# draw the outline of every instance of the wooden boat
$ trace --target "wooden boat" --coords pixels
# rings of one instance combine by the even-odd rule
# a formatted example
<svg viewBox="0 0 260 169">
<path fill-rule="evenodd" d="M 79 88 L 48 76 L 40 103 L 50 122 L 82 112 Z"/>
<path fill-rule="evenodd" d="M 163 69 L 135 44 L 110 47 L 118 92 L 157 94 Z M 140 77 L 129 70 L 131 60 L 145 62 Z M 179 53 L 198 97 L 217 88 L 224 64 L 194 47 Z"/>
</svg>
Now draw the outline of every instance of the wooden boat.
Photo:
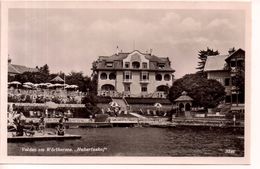
<svg viewBox="0 0 260 169">
<path fill-rule="evenodd" d="M 79 135 L 74 135 L 66 134 L 62 136 L 60 135 L 50 134 L 50 133 L 42 135 L 43 134 L 38 134 L 38 133 L 32 136 L 16 136 L 11 133 L 9 134 L 8 132 L 8 142 L 29 142 L 38 141 L 55 140 L 62 140 L 75 139 L 79 139 L 82 137 Z"/>
</svg>

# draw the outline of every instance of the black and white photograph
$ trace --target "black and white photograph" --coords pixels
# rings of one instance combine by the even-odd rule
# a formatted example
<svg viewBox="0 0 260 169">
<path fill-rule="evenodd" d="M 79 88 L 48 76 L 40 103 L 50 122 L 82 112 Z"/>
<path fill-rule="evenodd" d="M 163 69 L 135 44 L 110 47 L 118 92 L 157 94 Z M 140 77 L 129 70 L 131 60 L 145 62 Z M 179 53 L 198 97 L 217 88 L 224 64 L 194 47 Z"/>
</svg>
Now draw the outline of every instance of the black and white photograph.
<svg viewBox="0 0 260 169">
<path fill-rule="evenodd" d="M 2 16 L 6 22 L 4 26 L 6 33 L 4 56 L 1 60 L 1 65 L 6 65 L 6 76 L 1 72 L 6 92 L 1 100 L 1 124 L 4 120 L 6 135 L 6 158 L 55 157 L 134 157 L 142 163 L 142 157 L 159 157 L 169 157 L 170 163 L 176 163 L 170 158 L 181 157 L 200 158 L 199 162 L 210 158 L 223 159 L 235 164 L 247 163 L 249 153 L 248 144 L 249 122 L 247 77 L 250 54 L 250 14 L 250 5 L 246 2 L 216 2 L 212 3 L 200 2 L 181 3 L 173 2 L 122 2 L 96 2 L 54 3 L 30 2 L 2 4 L 8 16 Z"/>
</svg>

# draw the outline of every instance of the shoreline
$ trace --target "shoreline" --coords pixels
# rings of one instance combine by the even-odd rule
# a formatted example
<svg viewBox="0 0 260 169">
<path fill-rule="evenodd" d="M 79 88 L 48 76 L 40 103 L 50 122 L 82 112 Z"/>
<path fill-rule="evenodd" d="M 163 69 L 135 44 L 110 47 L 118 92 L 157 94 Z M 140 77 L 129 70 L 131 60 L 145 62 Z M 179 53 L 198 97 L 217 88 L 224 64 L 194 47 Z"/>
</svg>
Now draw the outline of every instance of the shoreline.
<svg viewBox="0 0 260 169">
<path fill-rule="evenodd" d="M 198 118 L 176 118 L 169 121 L 169 118 L 151 118 L 147 119 L 135 118 L 112 118 L 102 122 L 97 122 L 96 123 L 94 119 L 76 118 L 68 118 L 70 119 L 63 124 L 68 128 L 93 128 L 116 127 L 146 127 L 169 128 L 178 128 L 182 127 L 189 128 L 220 128 L 225 129 L 244 130 L 244 122 L 242 121 L 238 121 L 234 124 L 235 123 L 231 120 L 223 119 L 212 119 L 204 118 L 206 119 Z M 55 127 L 58 123 L 59 118 L 45 118 L 46 127 L 51 128 Z M 37 118 L 27 118 L 27 120 L 31 120 L 35 123 L 37 123 L 39 119 Z"/>
</svg>

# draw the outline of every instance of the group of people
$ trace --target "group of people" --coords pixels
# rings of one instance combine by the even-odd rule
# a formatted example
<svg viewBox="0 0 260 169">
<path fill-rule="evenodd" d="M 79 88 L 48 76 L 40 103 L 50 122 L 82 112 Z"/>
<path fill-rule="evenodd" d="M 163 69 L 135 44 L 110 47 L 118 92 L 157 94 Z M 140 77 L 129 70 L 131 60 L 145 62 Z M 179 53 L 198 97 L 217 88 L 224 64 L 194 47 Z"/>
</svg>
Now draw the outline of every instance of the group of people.
<svg viewBox="0 0 260 169">
<path fill-rule="evenodd" d="M 35 135 L 36 131 L 38 133 L 42 133 L 43 136 L 45 134 L 45 130 L 46 124 L 44 118 L 45 117 L 40 117 L 40 118 L 38 123 L 34 123 L 31 119 L 26 125 L 26 117 L 23 115 L 24 114 L 19 112 L 13 116 L 14 117 L 10 119 L 9 117 L 8 122 L 8 130 L 10 131 L 12 131 L 16 132 L 12 134 L 15 136 L 31 136 Z M 60 135 L 62 135 L 61 136 L 65 134 L 65 128 L 64 123 L 67 119 L 63 117 L 62 116 L 59 120 L 58 125 L 57 123 L 55 134 Z"/>
</svg>

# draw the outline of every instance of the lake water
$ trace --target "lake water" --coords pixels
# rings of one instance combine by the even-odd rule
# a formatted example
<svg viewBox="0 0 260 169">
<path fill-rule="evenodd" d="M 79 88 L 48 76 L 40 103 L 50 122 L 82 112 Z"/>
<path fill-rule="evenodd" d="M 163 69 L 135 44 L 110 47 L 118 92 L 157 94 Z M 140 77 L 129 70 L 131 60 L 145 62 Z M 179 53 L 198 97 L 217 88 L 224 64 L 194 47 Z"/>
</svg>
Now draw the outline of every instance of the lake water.
<svg viewBox="0 0 260 169">
<path fill-rule="evenodd" d="M 212 130 L 168 128 L 117 128 L 96 128 L 68 129 L 66 133 L 73 134 L 77 134 L 82 136 L 82 138 L 77 140 L 51 141 L 41 141 L 26 143 L 8 143 L 8 155 L 40 156 L 212 156 L 244 156 L 244 150 L 243 141 L 236 138 L 243 135 L 231 131 L 227 131 L 223 129 Z"/>
</svg>

